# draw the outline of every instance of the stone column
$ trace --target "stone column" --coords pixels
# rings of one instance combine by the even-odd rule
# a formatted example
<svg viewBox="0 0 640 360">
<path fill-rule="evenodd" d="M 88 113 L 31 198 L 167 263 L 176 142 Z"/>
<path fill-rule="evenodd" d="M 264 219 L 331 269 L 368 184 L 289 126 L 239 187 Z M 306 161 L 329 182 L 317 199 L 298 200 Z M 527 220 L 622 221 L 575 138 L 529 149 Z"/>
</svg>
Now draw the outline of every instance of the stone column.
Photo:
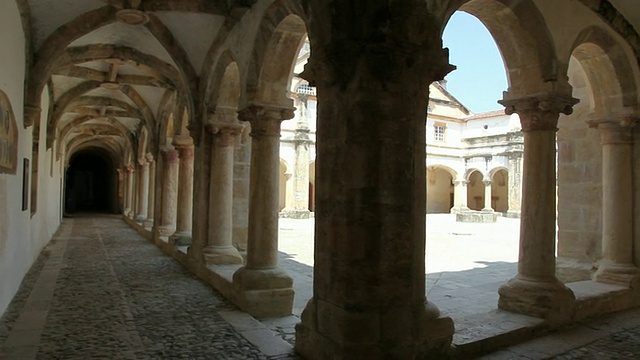
<svg viewBox="0 0 640 360">
<path fill-rule="evenodd" d="M 137 183 L 136 181 L 138 177 L 138 171 L 136 171 L 136 169 L 134 165 L 132 165 L 132 171 L 130 175 L 131 176 L 130 180 L 131 204 L 131 209 L 128 215 L 129 218 L 135 220 L 135 218 L 137 207 L 137 198 L 138 192 L 136 188 Z"/>
<path fill-rule="evenodd" d="M 179 163 L 178 151 L 177 151 L 172 147 L 168 147 L 161 150 L 161 154 L 163 162 L 162 200 L 161 217 L 161 221 L 158 230 L 160 236 L 169 236 L 175 232 L 176 228 L 177 194 L 177 179 Z"/>
<path fill-rule="evenodd" d="M 315 231 L 314 294 L 302 314 L 301 323 L 296 326 L 296 352 L 309 359 L 420 359 L 439 356 L 432 353 L 449 350 L 454 329 L 452 319 L 440 316 L 439 309 L 425 297 L 426 142 L 425 121 L 429 83 L 442 78 L 452 69 L 441 46 L 439 32 L 428 18 L 426 2 L 372 1 L 358 3 L 343 1 L 310 0 L 309 36 L 313 45 L 313 53 L 302 76 L 318 89 L 318 123 Z"/>
<path fill-rule="evenodd" d="M 295 160 L 293 172 L 292 196 L 291 207 L 284 210 L 286 217 L 300 219 L 307 219 L 310 217 L 309 204 L 309 145 L 312 143 L 308 135 L 310 131 L 308 124 L 307 113 L 307 100 L 308 96 L 303 94 L 298 94 L 300 101 L 300 108 L 293 141 L 295 148 Z"/>
<path fill-rule="evenodd" d="M 454 183 L 454 207 L 450 213 L 459 213 L 471 210 L 467 207 L 467 187 L 468 181 L 464 180 L 455 180 Z"/>
<path fill-rule="evenodd" d="M 149 152 L 146 156 L 146 159 L 149 165 L 148 188 L 147 217 L 143 222 L 143 226 L 148 229 L 152 228 L 154 222 L 155 200 L 155 187 L 156 167 L 156 163 L 153 156 Z"/>
<path fill-rule="evenodd" d="M 280 122 L 293 117 L 293 108 L 257 105 L 253 104 L 239 112 L 239 120 L 251 122 L 252 147 L 250 176 L 251 180 L 247 257 L 246 265 L 234 273 L 233 279 L 238 301 L 241 308 L 254 316 L 262 317 L 287 315 L 291 313 L 293 304 L 293 282 L 290 276 L 278 266 L 278 220 L 279 148 Z"/>
<path fill-rule="evenodd" d="M 171 237 L 172 242 L 176 245 L 190 245 L 192 238 L 193 190 L 194 148 L 192 139 L 190 137 L 180 139 L 176 138 L 173 145 L 177 148 L 179 155 L 179 173 L 178 188 L 177 211 L 177 227 L 176 231 Z"/>
<path fill-rule="evenodd" d="M 494 210 L 491 203 L 492 197 L 492 180 L 488 179 L 483 180 L 483 182 L 485 186 L 484 199 L 484 208 L 480 211 L 485 212 L 494 212 Z"/>
<path fill-rule="evenodd" d="M 149 185 L 149 163 L 144 159 L 140 159 L 139 162 L 138 192 L 139 193 L 138 197 L 136 222 L 141 223 L 147 218 L 148 199 Z"/>
<path fill-rule="evenodd" d="M 519 113 L 524 135 L 523 180 L 522 189 L 522 214 L 520 230 L 520 240 L 518 274 L 506 284 L 500 287 L 498 308 L 552 320 L 562 320 L 570 316 L 575 304 L 574 294 L 557 279 L 555 274 L 556 266 L 555 248 L 556 228 L 556 135 L 559 113 L 570 114 L 577 100 L 553 95 L 547 95 L 518 99 L 507 99 L 500 101 L 506 108 L 506 114 Z"/>
<path fill-rule="evenodd" d="M 125 205 L 124 216 L 128 217 L 132 210 L 133 188 L 133 168 L 130 164 L 125 167 Z"/>
<path fill-rule="evenodd" d="M 602 189 L 603 202 L 602 258 L 599 262 L 597 271 L 594 277 L 599 282 L 615 283 L 630 286 L 634 282 L 638 281 L 639 270 L 633 263 L 633 164 L 632 160 L 633 136 L 633 126 L 636 120 L 624 119 L 620 121 L 606 121 L 592 122 L 591 126 L 596 127 L 600 132 L 603 150 Z"/>
<path fill-rule="evenodd" d="M 508 187 L 509 187 L 508 194 L 508 208 L 507 217 L 514 218 L 519 218 L 521 214 L 522 182 L 522 163 L 523 153 L 521 149 L 517 151 L 514 151 L 509 154 Z"/>
<path fill-rule="evenodd" d="M 212 137 L 211 166 L 209 212 L 209 231 L 207 245 L 203 251 L 205 262 L 212 264 L 243 264 L 243 258 L 233 244 L 233 219 L 232 215 L 233 207 L 234 159 L 234 146 L 237 138 L 242 132 L 243 128 L 242 124 L 228 123 L 211 123 L 206 126 Z"/>
</svg>

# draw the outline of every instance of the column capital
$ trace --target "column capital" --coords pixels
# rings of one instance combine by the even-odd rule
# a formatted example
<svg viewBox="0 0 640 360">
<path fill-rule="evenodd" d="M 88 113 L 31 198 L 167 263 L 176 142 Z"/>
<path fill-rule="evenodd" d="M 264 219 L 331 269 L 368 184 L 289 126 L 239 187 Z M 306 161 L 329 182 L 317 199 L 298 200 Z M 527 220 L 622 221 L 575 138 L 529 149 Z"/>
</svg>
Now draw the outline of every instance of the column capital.
<svg viewBox="0 0 640 360">
<path fill-rule="evenodd" d="M 281 121 L 294 118 L 295 114 L 295 108 L 286 106 L 276 105 L 268 105 L 253 103 L 238 112 L 238 119 L 242 121 L 248 121 L 252 123 L 252 125 L 256 122 L 263 120 L 270 120 Z"/>
<path fill-rule="evenodd" d="M 617 119 L 597 120 L 592 120 L 588 122 L 590 128 L 595 128 L 599 130 L 602 144 L 633 144 L 633 129 L 634 127 L 640 119 L 632 117 L 622 117 Z"/>
<path fill-rule="evenodd" d="M 189 147 L 194 145 L 194 142 L 192 137 L 187 135 L 178 135 L 173 138 L 172 145 L 176 148 L 185 147 Z"/>
<path fill-rule="evenodd" d="M 244 131 L 245 125 L 237 123 L 215 122 L 210 122 L 205 125 L 206 130 L 212 135 L 214 139 L 214 144 L 222 146 L 232 146 L 234 143 L 236 137 L 240 135 Z"/>
<path fill-rule="evenodd" d="M 150 164 L 154 162 L 155 161 L 154 157 L 151 153 L 147 153 L 145 156 L 146 161 Z"/>
<path fill-rule="evenodd" d="M 294 117 L 295 108 L 275 105 L 268 105 L 252 104 L 238 112 L 238 118 L 242 121 L 247 121 L 251 123 L 251 135 L 254 136 L 258 135 L 263 136 L 280 136 L 280 122 Z"/>
<path fill-rule="evenodd" d="M 168 163 L 177 163 L 179 160 L 179 156 L 178 152 L 175 148 L 171 147 L 167 147 L 162 149 L 160 153 L 163 158 L 164 161 Z"/>
<path fill-rule="evenodd" d="M 134 170 L 134 166 L 131 164 L 127 164 L 126 166 L 125 164 L 124 171 L 125 171 L 129 173 L 132 173 Z"/>
<path fill-rule="evenodd" d="M 462 185 L 466 186 L 469 182 L 470 181 L 464 180 L 456 180 L 454 181 L 453 182 L 454 186 L 458 186 Z"/>
<path fill-rule="evenodd" d="M 560 114 L 570 115 L 573 111 L 573 106 L 580 101 L 572 97 L 555 94 L 541 94 L 512 99 L 508 98 L 508 94 L 505 92 L 505 99 L 497 101 L 505 107 L 505 113 L 509 115 L 516 113 L 520 116 L 522 131 L 534 131 L 538 130 L 547 131 L 557 131 L 557 126 L 558 118 Z"/>
<path fill-rule="evenodd" d="M 486 187 L 487 187 L 491 186 L 493 181 L 489 179 L 485 179 L 482 181 L 485 186 Z"/>
</svg>

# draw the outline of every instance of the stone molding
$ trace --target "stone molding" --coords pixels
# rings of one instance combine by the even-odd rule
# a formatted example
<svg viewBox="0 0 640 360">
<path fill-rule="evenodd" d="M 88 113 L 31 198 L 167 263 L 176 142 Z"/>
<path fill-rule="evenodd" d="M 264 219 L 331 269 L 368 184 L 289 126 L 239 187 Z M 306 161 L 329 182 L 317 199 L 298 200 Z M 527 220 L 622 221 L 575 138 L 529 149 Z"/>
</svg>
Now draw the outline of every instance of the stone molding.
<svg viewBox="0 0 640 360">
<path fill-rule="evenodd" d="M 588 122 L 590 128 L 595 128 L 599 130 L 602 145 L 611 144 L 632 144 L 634 141 L 633 129 L 640 119 L 631 117 L 622 117 L 624 118 L 609 120 L 592 120 Z"/>
<path fill-rule="evenodd" d="M 204 125 L 206 129 L 213 137 L 215 145 L 225 147 L 234 145 L 236 137 L 242 134 L 243 130 L 244 132 L 245 125 L 237 123 L 214 122 L 210 122 Z"/>
<path fill-rule="evenodd" d="M 558 118 L 560 114 L 570 115 L 573 111 L 573 106 L 580 101 L 574 98 L 560 95 L 552 94 L 535 95 L 527 97 L 511 99 L 507 99 L 507 93 L 504 100 L 497 101 L 505 107 L 505 114 L 510 115 L 517 113 L 520 117 L 521 124 L 523 132 L 530 131 L 557 131 Z"/>
<path fill-rule="evenodd" d="M 165 149 L 161 150 L 161 154 L 163 158 L 163 160 L 167 163 L 175 163 L 179 162 L 179 154 L 177 150 L 172 148 L 168 149 Z"/>
<path fill-rule="evenodd" d="M 251 123 L 251 136 L 254 137 L 258 136 L 262 137 L 271 136 L 280 136 L 280 121 L 291 119 L 295 116 L 295 108 L 275 105 L 266 105 L 252 104 L 238 112 L 238 119 L 242 121 L 247 121 Z"/>
</svg>

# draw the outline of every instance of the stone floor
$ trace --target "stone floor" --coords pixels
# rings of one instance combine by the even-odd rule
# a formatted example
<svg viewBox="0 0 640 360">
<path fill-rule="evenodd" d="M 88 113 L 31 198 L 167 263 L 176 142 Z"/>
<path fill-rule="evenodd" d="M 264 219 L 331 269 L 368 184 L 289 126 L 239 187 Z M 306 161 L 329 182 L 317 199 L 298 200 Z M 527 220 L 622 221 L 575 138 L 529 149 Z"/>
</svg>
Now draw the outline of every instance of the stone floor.
<svg viewBox="0 0 640 360">
<path fill-rule="evenodd" d="M 311 293 L 312 271 L 312 220 L 280 219 L 280 243 L 282 265 L 294 277 L 296 290 L 294 314 L 288 317 L 258 321 L 241 312 L 130 228 L 116 216 L 67 218 L 50 244 L 45 248 L 25 279 L 21 288 L 0 321 L 0 359 L 235 359 L 296 359 L 291 346 L 294 341 L 293 327 Z M 427 278 L 428 298 L 456 322 L 455 344 L 463 344 L 478 333 L 486 334 L 505 324 L 534 322 L 539 320 L 501 312 L 495 308 L 497 287 L 514 274 L 517 255 L 517 220 L 500 218 L 497 224 L 457 224 L 450 215 L 428 215 Z M 568 329 L 487 355 L 486 359 L 640 359 L 640 310 L 632 310 Z"/>
</svg>

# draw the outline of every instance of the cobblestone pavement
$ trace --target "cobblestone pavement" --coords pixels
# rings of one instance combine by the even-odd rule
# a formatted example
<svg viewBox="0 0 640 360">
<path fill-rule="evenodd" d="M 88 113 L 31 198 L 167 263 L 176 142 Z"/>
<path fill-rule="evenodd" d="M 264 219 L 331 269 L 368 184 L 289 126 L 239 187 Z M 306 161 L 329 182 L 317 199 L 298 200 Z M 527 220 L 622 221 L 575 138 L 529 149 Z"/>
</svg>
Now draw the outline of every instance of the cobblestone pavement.
<svg viewBox="0 0 640 360">
<path fill-rule="evenodd" d="M 117 217 L 86 218 L 64 219 L 61 229 L 44 251 L 25 279 L 22 287 L 2 319 L 0 330 L 0 358 L 25 360 L 29 358 L 45 359 L 256 359 L 289 358 L 288 354 L 270 358 L 242 336 L 221 316 L 220 312 L 233 313 L 236 309 L 208 286 L 189 274 L 187 270 L 137 234 Z M 36 285 L 42 277 L 52 275 L 47 269 L 56 268 L 56 276 L 49 297 Z M 52 252 L 62 255 L 58 264 L 52 264 Z M 39 292 L 36 300 L 29 295 Z"/>
<path fill-rule="evenodd" d="M 258 321 L 239 311 L 208 286 L 197 279 L 184 268 L 139 235 L 116 216 L 66 218 L 58 232 L 37 259 L 10 306 L 0 320 L 0 359 L 273 359 L 299 359 L 291 352 L 295 337 L 294 326 L 299 320 L 299 314 L 310 297 L 313 271 L 310 252 L 302 252 L 313 240 L 303 240 L 311 222 L 281 221 L 281 265 L 295 278 L 296 296 L 293 316 Z M 511 248 L 513 226 L 508 224 L 505 232 L 498 234 L 491 226 L 484 229 L 484 241 L 478 241 L 464 225 L 450 224 L 442 217 L 440 233 L 431 231 L 432 254 L 442 249 L 496 248 L 501 236 L 505 242 L 502 255 L 490 259 L 478 251 L 471 251 L 476 260 L 440 251 L 440 258 L 425 260 L 432 263 L 427 279 L 428 296 L 446 314 L 455 317 L 457 334 L 464 333 L 465 316 L 474 312 L 490 311 L 495 308 L 497 286 L 507 280 L 515 270 Z M 640 310 L 631 310 L 489 354 L 482 359 L 640 359 Z"/>
</svg>

